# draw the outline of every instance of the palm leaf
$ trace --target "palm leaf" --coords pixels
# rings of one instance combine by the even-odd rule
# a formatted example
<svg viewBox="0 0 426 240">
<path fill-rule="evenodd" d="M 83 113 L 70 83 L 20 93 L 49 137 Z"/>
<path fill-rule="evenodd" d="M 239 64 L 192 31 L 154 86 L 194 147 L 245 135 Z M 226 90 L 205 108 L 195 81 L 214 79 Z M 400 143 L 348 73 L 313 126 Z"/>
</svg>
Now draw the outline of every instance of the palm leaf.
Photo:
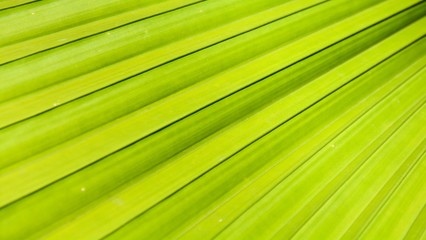
<svg viewBox="0 0 426 240">
<path fill-rule="evenodd" d="M 327 0 L 234 0 L 90 1 L 9 1 L 0 2 L 0 60 L 0 239 L 7 239 L 273 239 L 420 239 L 425 237 L 426 219 L 425 151 L 426 51 L 426 3 L 419 0 L 363 0 L 357 1 Z"/>
</svg>

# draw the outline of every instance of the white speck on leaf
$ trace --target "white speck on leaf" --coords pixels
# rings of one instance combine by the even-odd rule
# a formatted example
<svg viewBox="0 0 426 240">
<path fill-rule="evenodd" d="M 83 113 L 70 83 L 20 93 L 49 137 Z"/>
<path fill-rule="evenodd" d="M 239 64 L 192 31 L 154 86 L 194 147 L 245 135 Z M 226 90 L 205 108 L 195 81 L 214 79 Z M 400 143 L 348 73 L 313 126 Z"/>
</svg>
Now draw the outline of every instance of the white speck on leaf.
<svg viewBox="0 0 426 240">
<path fill-rule="evenodd" d="M 82 187 L 80 190 L 83 192 L 85 192 L 86 188 L 85 190 L 85 187 Z"/>
<path fill-rule="evenodd" d="M 124 205 L 124 201 L 122 199 L 118 198 L 113 198 L 112 200 L 114 203 L 115 204 L 119 206 L 120 206 Z"/>
<path fill-rule="evenodd" d="M 222 218 L 218 220 L 218 222 L 222 222 L 224 220 Z"/>
</svg>

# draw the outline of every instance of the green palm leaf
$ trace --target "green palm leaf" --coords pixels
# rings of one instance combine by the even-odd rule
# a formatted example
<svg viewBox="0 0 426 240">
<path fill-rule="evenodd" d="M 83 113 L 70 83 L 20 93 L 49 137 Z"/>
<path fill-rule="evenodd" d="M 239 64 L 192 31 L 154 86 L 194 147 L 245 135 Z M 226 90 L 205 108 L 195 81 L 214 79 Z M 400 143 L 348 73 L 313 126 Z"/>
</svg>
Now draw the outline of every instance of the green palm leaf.
<svg viewBox="0 0 426 240">
<path fill-rule="evenodd" d="M 357 1 L 337 0 L 226 0 L 98 1 L 64 0 L 31 1 L 10 0 L 0 2 L 0 97 L 0 239 L 354 239 L 424 239 L 426 227 L 426 139 L 426 69 L 426 3 L 419 0 L 361 0 Z"/>
</svg>

